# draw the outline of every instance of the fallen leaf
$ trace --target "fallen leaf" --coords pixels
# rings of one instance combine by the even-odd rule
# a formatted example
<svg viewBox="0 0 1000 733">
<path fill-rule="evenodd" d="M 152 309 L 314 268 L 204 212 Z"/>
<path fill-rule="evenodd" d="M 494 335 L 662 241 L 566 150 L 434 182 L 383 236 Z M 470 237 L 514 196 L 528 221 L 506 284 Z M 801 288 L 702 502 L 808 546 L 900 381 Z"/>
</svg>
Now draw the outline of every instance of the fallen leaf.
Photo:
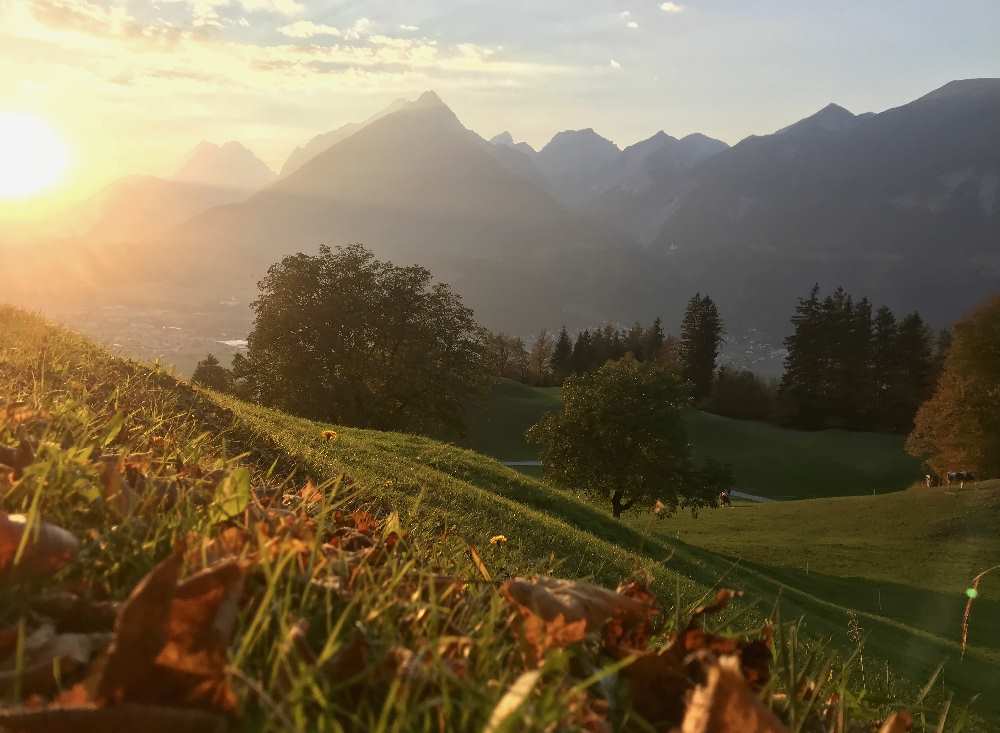
<svg viewBox="0 0 1000 733">
<path fill-rule="evenodd" d="M 0 694 L 6 695 L 19 687 L 22 697 L 34 695 L 49 695 L 69 680 L 79 671 L 83 670 L 94 656 L 111 642 L 112 635 L 107 633 L 83 634 L 72 633 L 62 634 L 52 634 L 47 631 L 40 636 L 34 634 L 27 639 L 24 646 L 24 667 L 18 671 L 14 658 L 10 659 L 7 667 L 0 669 Z"/>
<path fill-rule="evenodd" d="M 226 672 L 227 650 L 239 611 L 238 603 L 242 593 L 246 567 L 236 561 L 228 561 L 214 566 L 192 576 L 179 585 L 170 604 L 166 643 L 154 661 L 156 689 L 148 691 L 152 696 L 140 701 L 163 704 L 168 703 L 232 712 L 236 709 L 237 699 L 229 686 Z"/>
<path fill-rule="evenodd" d="M 532 670 L 522 673 L 515 681 L 496 705 L 485 728 L 483 733 L 496 733 L 514 716 L 530 695 L 540 678 L 541 674 L 540 670 Z"/>
<path fill-rule="evenodd" d="M 324 495 L 318 489 L 314 482 L 310 479 L 302 488 L 299 493 L 299 496 L 305 506 L 311 506 L 321 501 Z"/>
<path fill-rule="evenodd" d="M 21 438 L 17 447 L 11 447 L 0 445 L 0 463 L 8 467 L 13 471 L 14 479 L 20 479 L 23 474 L 24 469 L 28 467 L 34 460 L 34 451 L 27 439 Z"/>
<path fill-rule="evenodd" d="M 912 730 L 913 724 L 913 719 L 911 714 L 907 710 L 902 710 L 895 713 L 888 718 L 879 729 L 879 733 L 907 733 Z"/>
<path fill-rule="evenodd" d="M 601 587 L 584 582 L 564 580 L 541 576 L 530 579 L 515 578 L 503 584 L 500 591 L 516 606 L 526 608 L 543 619 L 550 621 L 561 615 L 569 623 L 584 620 L 588 632 L 599 630 L 604 623 L 616 615 L 628 623 L 647 620 L 650 608 L 647 604 Z"/>
<path fill-rule="evenodd" d="M 768 707 L 762 703 L 747 684 L 740 670 L 740 659 L 734 656 L 728 656 L 717 659 L 711 658 L 705 661 L 705 682 L 695 688 L 687 707 L 681 728 L 682 733 L 787 733 L 787 729 Z"/>
<path fill-rule="evenodd" d="M 25 538 L 28 521 L 25 515 L 9 515 L 0 511 L 0 579 L 19 574 L 32 575 L 38 574 L 47 575 L 55 572 L 65 566 L 75 555 L 79 548 L 79 542 L 73 534 L 58 526 L 40 521 Z"/>
<path fill-rule="evenodd" d="M 145 689 L 154 673 L 153 663 L 165 645 L 168 637 L 167 627 L 182 561 L 181 553 L 175 552 L 150 571 L 138 584 L 120 609 L 115 628 L 116 637 L 99 678 L 96 689 L 97 702 L 118 703 L 131 699 L 130 693 L 136 689 Z"/>
<path fill-rule="evenodd" d="M 583 640 L 587 632 L 587 623 L 585 619 L 579 619 L 573 622 L 567 622 L 562 614 L 551 620 L 546 620 L 531 612 L 522 612 L 521 627 L 522 641 L 525 647 L 528 667 L 538 667 L 550 649 L 563 648 Z"/>
<path fill-rule="evenodd" d="M 97 733 L 179 733 L 225 733 L 227 727 L 225 717 L 198 710 L 131 704 L 124 704 L 108 708 L 102 708 L 90 704 L 75 706 L 52 706 L 39 709 L 0 709 L 0 729 L 7 733 L 83 733 L 91 731 Z"/>
<path fill-rule="evenodd" d="M 54 591 L 30 599 L 31 610 L 55 621 L 61 631 L 83 633 L 87 632 L 110 631 L 114 626 L 118 611 L 118 604 L 110 601 L 96 601 L 82 598 L 70 592 Z"/>
</svg>

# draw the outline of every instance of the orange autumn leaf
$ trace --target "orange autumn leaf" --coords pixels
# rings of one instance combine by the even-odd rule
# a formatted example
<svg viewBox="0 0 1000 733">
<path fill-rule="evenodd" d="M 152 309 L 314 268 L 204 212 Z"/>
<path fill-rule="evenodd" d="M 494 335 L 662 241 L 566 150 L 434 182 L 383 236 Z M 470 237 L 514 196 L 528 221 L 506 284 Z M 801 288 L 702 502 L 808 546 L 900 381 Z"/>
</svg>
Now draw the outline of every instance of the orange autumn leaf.
<svg viewBox="0 0 1000 733">
<path fill-rule="evenodd" d="M 787 729 L 769 708 L 763 704 L 747 683 L 740 670 L 740 660 L 734 656 L 726 656 L 716 660 L 712 658 L 705 661 L 705 682 L 695 688 L 687 707 L 681 728 L 682 733 L 787 733 Z"/>
<path fill-rule="evenodd" d="M 209 568 L 177 584 L 182 554 L 176 552 L 151 571 L 140 583 L 120 611 L 115 640 L 97 685 L 97 702 L 135 702 L 178 705 L 233 712 L 237 700 L 229 687 L 225 670 L 227 646 L 235 621 L 246 568 L 238 561 L 228 561 Z"/>
<path fill-rule="evenodd" d="M 55 572 L 67 564 L 76 554 L 79 548 L 79 542 L 73 534 L 62 528 L 46 522 L 39 522 L 33 527 L 29 527 L 28 517 L 21 515 L 9 515 L 0 511 L 0 580 L 15 575 L 47 575 Z"/>
<path fill-rule="evenodd" d="M 913 729 L 913 717 L 908 711 L 902 710 L 890 716 L 879 729 L 879 733 L 907 733 Z"/>
<path fill-rule="evenodd" d="M 514 606 L 529 610 L 548 622 L 561 615 L 567 623 L 583 620 L 587 631 L 598 631 L 612 616 L 617 616 L 627 622 L 644 621 L 648 616 L 651 607 L 646 603 L 598 586 L 580 581 L 572 581 L 541 576 L 530 579 L 516 578 L 507 581 L 500 590 Z"/>
</svg>

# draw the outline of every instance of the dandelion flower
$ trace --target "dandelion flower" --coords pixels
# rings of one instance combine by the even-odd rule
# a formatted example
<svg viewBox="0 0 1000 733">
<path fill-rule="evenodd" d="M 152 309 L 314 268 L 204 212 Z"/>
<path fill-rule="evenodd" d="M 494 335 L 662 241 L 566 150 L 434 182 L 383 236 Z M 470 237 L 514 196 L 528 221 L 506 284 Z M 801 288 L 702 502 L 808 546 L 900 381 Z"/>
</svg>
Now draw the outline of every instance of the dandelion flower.
<svg viewBox="0 0 1000 733">
<path fill-rule="evenodd" d="M 503 535 L 494 535 L 489 541 L 491 545 L 502 545 L 508 542 L 508 538 Z"/>
</svg>

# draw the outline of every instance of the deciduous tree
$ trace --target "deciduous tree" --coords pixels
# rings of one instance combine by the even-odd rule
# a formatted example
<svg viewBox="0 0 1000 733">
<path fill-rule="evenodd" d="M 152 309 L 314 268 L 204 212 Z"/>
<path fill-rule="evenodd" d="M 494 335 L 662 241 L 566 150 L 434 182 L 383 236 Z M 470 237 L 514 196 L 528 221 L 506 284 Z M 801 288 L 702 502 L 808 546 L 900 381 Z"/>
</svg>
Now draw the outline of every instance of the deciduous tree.
<svg viewBox="0 0 1000 733">
<path fill-rule="evenodd" d="M 713 504 L 719 492 L 730 481 L 727 469 L 717 464 L 695 465 L 681 413 L 690 402 L 686 385 L 678 375 L 628 357 L 607 363 L 592 373 L 569 377 L 562 387 L 562 409 L 549 414 L 527 432 L 529 441 L 540 447 L 545 476 L 566 487 L 609 500 L 614 517 L 636 506 L 652 506 L 657 499 L 672 510 Z"/>
<path fill-rule="evenodd" d="M 317 255 L 295 254 L 272 266 L 260 284 L 259 298 L 252 304 L 255 320 L 246 356 L 234 361 L 234 371 L 252 399 L 304 416 L 348 425 L 426 433 L 461 430 L 463 412 L 469 399 L 485 386 L 488 373 L 485 332 L 447 284 L 434 284 L 430 271 L 418 266 L 401 267 L 379 260 L 361 244 L 334 249 L 322 246 Z"/>
</svg>

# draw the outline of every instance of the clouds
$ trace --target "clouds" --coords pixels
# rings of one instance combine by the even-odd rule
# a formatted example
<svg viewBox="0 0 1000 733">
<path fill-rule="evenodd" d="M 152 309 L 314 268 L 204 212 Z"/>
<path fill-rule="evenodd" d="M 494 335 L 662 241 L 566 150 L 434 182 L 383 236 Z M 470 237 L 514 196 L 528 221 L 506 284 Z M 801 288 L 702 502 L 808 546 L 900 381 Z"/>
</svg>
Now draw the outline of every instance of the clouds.
<svg viewBox="0 0 1000 733">
<path fill-rule="evenodd" d="M 663 12 L 671 14 L 677 14 L 683 12 L 686 7 L 676 2 L 668 1 L 662 3 L 659 7 Z"/>
<path fill-rule="evenodd" d="M 311 21 L 296 21 L 296 22 L 280 27 L 276 30 L 281 34 L 290 38 L 301 39 L 309 39 L 322 36 L 333 37 L 341 37 L 343 34 L 339 28 L 333 26 L 322 24 L 318 24 Z"/>
</svg>

